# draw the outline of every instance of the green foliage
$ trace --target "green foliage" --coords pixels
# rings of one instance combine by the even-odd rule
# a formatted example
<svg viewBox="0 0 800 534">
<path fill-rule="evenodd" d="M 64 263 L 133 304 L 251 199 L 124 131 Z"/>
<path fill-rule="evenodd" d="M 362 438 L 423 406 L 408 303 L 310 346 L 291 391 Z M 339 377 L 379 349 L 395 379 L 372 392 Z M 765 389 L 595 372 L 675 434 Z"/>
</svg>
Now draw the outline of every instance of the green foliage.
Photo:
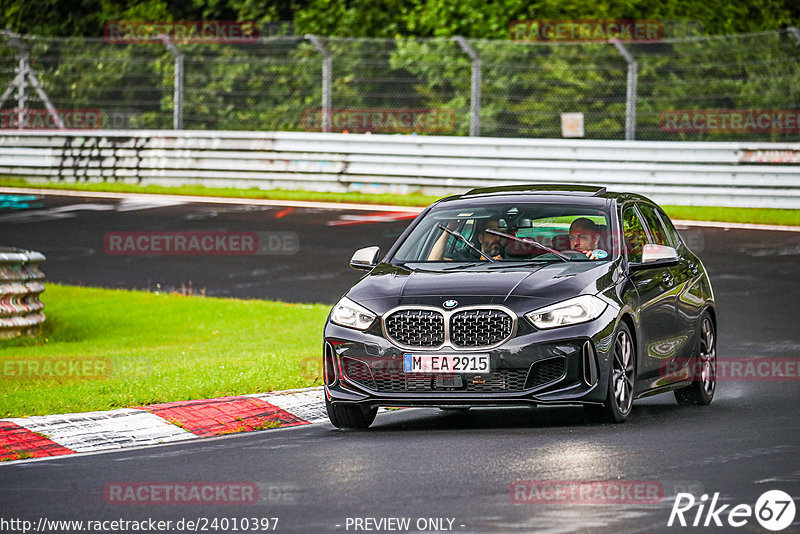
<svg viewBox="0 0 800 534">
<path fill-rule="evenodd" d="M 446 37 L 458 35 L 474 38 L 507 38 L 509 23 L 522 19 L 654 19 L 666 21 L 696 21 L 710 34 L 724 34 L 772 30 L 798 24 L 800 20 L 800 4 L 793 0 L 600 0 L 590 3 L 573 0 L 500 0 L 492 2 L 480 0 L 275 0 L 268 2 L 257 0 L 191 0 L 184 2 L 169 0 L 78 0 L 67 2 L 60 0 L 6 0 L 0 8 L 5 25 L 20 33 L 57 37 L 75 36 L 101 37 L 104 23 L 117 20 L 252 20 L 263 22 L 294 20 L 298 36 L 307 33 L 353 37 L 392 37 L 396 35 L 428 37 Z"/>
<path fill-rule="evenodd" d="M 255 20 L 262 22 L 293 19 L 296 37 L 265 39 L 253 44 L 177 44 L 184 56 L 183 128 L 266 130 L 303 130 L 303 113 L 320 111 L 322 55 L 301 36 L 307 33 L 339 37 L 321 38 L 332 55 L 332 97 L 334 109 L 432 109 L 453 111 L 456 120 L 453 130 L 423 133 L 469 134 L 471 60 L 449 37 L 465 35 L 482 58 L 481 135 L 527 137 L 561 137 L 561 112 L 584 112 L 586 138 L 624 139 L 627 63 L 609 43 L 518 43 L 509 41 L 509 23 L 520 19 L 652 19 L 665 21 L 665 37 L 759 31 L 800 24 L 800 3 L 788 0 L 710 1 L 662 0 L 602 0 L 591 5 L 573 0 L 502 0 L 490 3 L 476 0 L 283 0 L 266 4 L 256 0 L 193 0 L 181 3 L 164 0 L 79 1 L 73 5 L 49 0 L 44 10 L 26 0 L 8 0 L 2 9 L 9 27 L 28 34 L 97 36 L 93 39 L 25 38 L 31 54 L 31 64 L 57 108 L 100 108 L 106 115 L 106 127 L 172 128 L 175 57 L 161 44 L 110 45 L 99 38 L 106 22 L 116 20 Z M 794 109 L 800 99 L 800 67 L 797 42 L 787 31 L 626 45 L 638 61 L 637 139 L 797 141 L 798 133 L 762 132 L 669 133 L 659 124 L 664 111 L 687 109 Z M 0 39 L 0 85 L 6 86 L 13 77 L 18 58 L 5 39 Z"/>
</svg>

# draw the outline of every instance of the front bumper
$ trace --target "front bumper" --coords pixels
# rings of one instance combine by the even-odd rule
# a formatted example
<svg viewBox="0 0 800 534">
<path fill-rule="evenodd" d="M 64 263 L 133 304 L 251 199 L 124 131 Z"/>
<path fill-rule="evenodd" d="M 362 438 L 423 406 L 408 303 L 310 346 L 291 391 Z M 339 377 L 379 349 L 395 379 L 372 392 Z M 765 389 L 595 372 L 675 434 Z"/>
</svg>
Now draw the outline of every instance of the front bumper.
<svg viewBox="0 0 800 534">
<path fill-rule="evenodd" d="M 324 338 L 325 392 L 328 400 L 334 403 L 357 404 L 372 406 L 476 406 L 590 404 L 602 403 L 606 397 L 609 367 L 608 358 L 617 318 L 615 311 L 610 307 L 600 317 L 588 323 L 555 329 L 538 331 L 527 325 L 501 346 L 480 352 L 490 354 L 491 372 L 486 374 L 460 373 L 451 375 L 411 373 L 403 372 L 403 356 L 407 353 L 419 354 L 454 353 L 452 348 L 414 351 L 397 347 L 376 331 L 363 332 L 326 323 Z"/>
</svg>

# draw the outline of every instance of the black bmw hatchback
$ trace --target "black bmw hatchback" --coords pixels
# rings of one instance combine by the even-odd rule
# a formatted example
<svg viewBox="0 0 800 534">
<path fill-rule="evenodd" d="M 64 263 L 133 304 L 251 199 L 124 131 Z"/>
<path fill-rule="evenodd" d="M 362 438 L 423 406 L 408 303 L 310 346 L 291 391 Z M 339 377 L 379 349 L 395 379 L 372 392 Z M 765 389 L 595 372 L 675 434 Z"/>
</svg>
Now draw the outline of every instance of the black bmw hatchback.
<svg viewBox="0 0 800 534">
<path fill-rule="evenodd" d="M 613 193 L 594 186 L 535 185 L 477 189 L 436 202 L 417 217 L 383 257 L 376 246 L 357 250 L 350 266 L 369 271 L 333 308 L 324 329 L 324 376 L 327 411 L 332 424 L 341 428 L 368 428 L 380 406 L 424 406 L 465 410 L 475 406 L 582 404 L 591 422 L 624 422 L 629 416 L 635 398 L 672 391 L 680 404 L 710 404 L 715 390 L 716 311 L 711 284 L 702 263 L 688 248 L 665 213 L 650 200 L 637 194 Z"/>
</svg>

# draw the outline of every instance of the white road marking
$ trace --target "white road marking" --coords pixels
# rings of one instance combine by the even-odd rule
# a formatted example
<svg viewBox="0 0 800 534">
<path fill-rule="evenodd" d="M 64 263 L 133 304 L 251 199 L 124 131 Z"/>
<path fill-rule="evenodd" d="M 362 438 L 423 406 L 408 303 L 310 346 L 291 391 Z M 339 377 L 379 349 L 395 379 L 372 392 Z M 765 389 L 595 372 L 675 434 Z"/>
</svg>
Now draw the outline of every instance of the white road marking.
<svg viewBox="0 0 800 534">
<path fill-rule="evenodd" d="M 263 199 L 248 199 L 221 197 L 209 197 L 159 194 L 100 192 L 27 188 L 18 188 L 0 187 L 0 193 L 28 193 L 33 194 L 91 198 L 111 198 L 115 199 L 132 198 L 155 198 L 197 203 L 248 205 L 311 208 L 316 208 L 330 210 L 396 211 L 402 211 L 410 213 L 419 213 L 425 208 L 415 207 L 346 203 L 339 203 L 308 201 L 275 200 Z"/>
<path fill-rule="evenodd" d="M 52 220 L 74 218 L 77 211 L 109 211 L 114 210 L 114 205 L 103 204 L 83 203 L 63 206 L 46 209 L 30 210 L 0 216 L 0 222 L 31 222 Z"/>
<path fill-rule="evenodd" d="M 187 203 L 186 201 L 169 199 L 151 198 L 125 198 L 120 200 L 120 201 L 116 208 L 116 212 L 125 212 L 143 210 L 181 205 Z"/>
</svg>

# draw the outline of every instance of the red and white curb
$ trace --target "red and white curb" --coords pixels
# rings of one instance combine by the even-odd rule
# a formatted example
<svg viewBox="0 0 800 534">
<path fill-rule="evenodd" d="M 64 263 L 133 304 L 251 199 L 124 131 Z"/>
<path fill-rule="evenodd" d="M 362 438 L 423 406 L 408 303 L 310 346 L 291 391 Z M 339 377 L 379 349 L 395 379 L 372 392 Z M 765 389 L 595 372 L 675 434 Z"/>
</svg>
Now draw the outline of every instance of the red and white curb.
<svg viewBox="0 0 800 534">
<path fill-rule="evenodd" d="M 180 441 L 241 432 L 311 424 L 327 421 L 322 387 L 201 400 L 181 401 L 107 411 L 0 419 L 0 462 L 115 449 Z"/>
</svg>

